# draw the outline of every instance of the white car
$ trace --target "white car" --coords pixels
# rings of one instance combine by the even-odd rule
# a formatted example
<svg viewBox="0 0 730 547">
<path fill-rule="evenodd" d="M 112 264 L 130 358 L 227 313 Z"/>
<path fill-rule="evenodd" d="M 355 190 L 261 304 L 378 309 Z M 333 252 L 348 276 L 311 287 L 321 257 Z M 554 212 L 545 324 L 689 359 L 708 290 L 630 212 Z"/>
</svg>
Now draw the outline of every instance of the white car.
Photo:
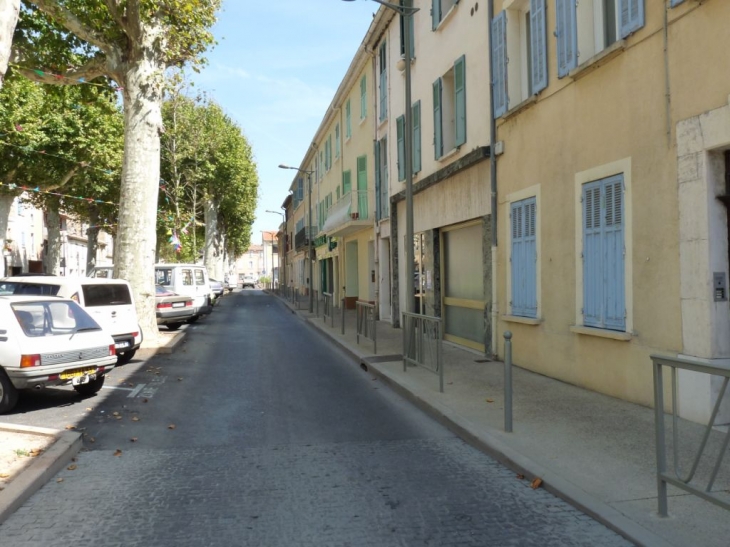
<svg viewBox="0 0 730 547">
<path fill-rule="evenodd" d="M 72 300 L 52 297 L 24 296 L 0 296 L 0 414 L 8 412 L 15 406 L 20 390 L 41 389 L 47 386 L 71 385 L 81 395 L 88 396 L 97 393 L 103 386 L 106 374 L 114 368 L 117 360 L 114 340 L 82 307 Z"/>
<path fill-rule="evenodd" d="M 94 278 L 82 278 L 45 275 L 41 276 L 19 276 L 0 279 L 0 294 L 57 296 L 73 300 L 81 305 L 114 339 L 117 352 L 117 364 L 123 365 L 132 359 L 142 342 L 142 332 L 138 321 L 131 287 L 128 282 L 120 279 Z"/>
<path fill-rule="evenodd" d="M 216 296 L 211 287 L 207 270 L 204 265 L 186 264 L 171 263 L 155 265 L 155 283 L 174 293 L 193 298 L 194 315 L 187 321 L 191 323 L 196 321 L 203 315 L 210 314 Z"/>
</svg>

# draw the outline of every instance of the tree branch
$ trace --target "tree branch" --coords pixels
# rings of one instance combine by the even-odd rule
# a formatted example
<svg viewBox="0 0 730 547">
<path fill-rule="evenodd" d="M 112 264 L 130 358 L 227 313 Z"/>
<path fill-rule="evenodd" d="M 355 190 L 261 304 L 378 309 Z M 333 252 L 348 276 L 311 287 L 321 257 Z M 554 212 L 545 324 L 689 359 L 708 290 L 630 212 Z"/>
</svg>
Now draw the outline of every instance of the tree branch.
<svg viewBox="0 0 730 547">
<path fill-rule="evenodd" d="M 55 184 L 50 186 L 43 186 L 44 191 L 51 191 L 56 190 L 66 185 L 78 172 L 81 168 L 86 167 L 86 163 L 82 163 L 76 165 L 67 172 L 62 179 Z"/>
<path fill-rule="evenodd" d="M 57 74 L 46 73 L 16 66 L 15 69 L 19 72 L 26 78 L 30 80 L 46 84 L 57 85 L 78 85 L 108 74 L 105 60 L 102 56 L 97 56 L 85 65 L 76 69 L 71 69 L 67 71 L 63 75 Z"/>
<path fill-rule="evenodd" d="M 126 19 L 124 15 L 120 9 L 120 0 L 103 0 L 112 17 L 117 24 L 123 29 L 125 33 L 129 35 L 129 31 Z"/>
<path fill-rule="evenodd" d="M 46 14 L 59 24 L 63 26 L 79 38 L 97 47 L 109 56 L 118 49 L 112 44 L 103 39 L 101 35 L 84 25 L 73 13 L 63 6 L 60 5 L 58 0 L 26 0 L 30 3 Z"/>
</svg>

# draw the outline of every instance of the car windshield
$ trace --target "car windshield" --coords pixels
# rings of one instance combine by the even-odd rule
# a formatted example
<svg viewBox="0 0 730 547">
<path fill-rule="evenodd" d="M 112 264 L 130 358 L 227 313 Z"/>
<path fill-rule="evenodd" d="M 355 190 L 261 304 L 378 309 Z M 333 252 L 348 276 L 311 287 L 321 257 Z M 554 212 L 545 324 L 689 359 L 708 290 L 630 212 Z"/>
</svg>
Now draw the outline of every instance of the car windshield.
<svg viewBox="0 0 730 547">
<path fill-rule="evenodd" d="M 22 295 L 45 296 L 56 296 L 60 289 L 60 285 L 36 283 L 21 281 L 4 281 L 0 283 L 0 295 Z"/>
<path fill-rule="evenodd" d="M 132 302 L 128 286 L 125 284 L 105 284 L 89 284 L 82 287 L 85 305 L 89 307 L 117 305 L 130 305 Z"/>
<path fill-rule="evenodd" d="M 26 335 L 32 337 L 67 335 L 82 331 L 101 330 L 101 328 L 92 317 L 77 304 L 71 301 L 60 300 L 56 301 L 34 301 L 11 304 L 15 316 Z"/>
</svg>

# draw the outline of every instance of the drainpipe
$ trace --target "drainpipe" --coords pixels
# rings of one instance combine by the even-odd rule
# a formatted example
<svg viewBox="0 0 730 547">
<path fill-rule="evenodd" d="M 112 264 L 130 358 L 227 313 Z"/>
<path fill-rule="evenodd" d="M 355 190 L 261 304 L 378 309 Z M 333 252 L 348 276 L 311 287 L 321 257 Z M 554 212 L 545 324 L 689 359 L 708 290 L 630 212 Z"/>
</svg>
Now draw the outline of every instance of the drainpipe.
<svg viewBox="0 0 730 547">
<path fill-rule="evenodd" d="M 492 308 L 491 312 L 492 324 L 492 353 L 496 358 L 498 341 L 497 330 L 498 311 L 497 288 L 497 248 L 498 244 L 497 231 L 497 210 L 498 206 L 497 191 L 497 171 L 495 147 L 496 143 L 496 121 L 494 115 L 494 96 L 493 43 L 492 22 L 494 18 L 494 0 L 488 0 L 488 30 L 490 98 L 489 118 L 490 122 L 490 177 L 491 187 L 492 249 L 491 257 L 492 279 Z"/>
</svg>

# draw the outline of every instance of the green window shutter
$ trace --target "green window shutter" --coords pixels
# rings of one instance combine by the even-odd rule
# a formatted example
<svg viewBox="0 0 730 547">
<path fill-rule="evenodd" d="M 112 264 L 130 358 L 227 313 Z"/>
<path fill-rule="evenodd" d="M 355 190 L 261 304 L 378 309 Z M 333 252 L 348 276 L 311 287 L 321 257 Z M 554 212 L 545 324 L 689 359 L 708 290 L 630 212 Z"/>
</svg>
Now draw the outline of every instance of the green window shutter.
<svg viewBox="0 0 730 547">
<path fill-rule="evenodd" d="M 360 114 L 360 118 L 363 119 L 367 116 L 367 108 L 366 91 L 367 89 L 366 76 L 362 76 L 360 84 L 360 107 L 361 111 Z"/>
<path fill-rule="evenodd" d="M 340 154 L 340 127 L 339 123 L 338 123 L 335 128 L 335 159 L 339 158 Z"/>
<path fill-rule="evenodd" d="M 413 173 L 418 173 L 421 169 L 421 103 L 419 99 L 413 106 L 412 111 L 412 124 L 413 128 L 412 143 L 412 159 Z"/>
<path fill-rule="evenodd" d="M 346 115 L 346 119 L 345 138 L 348 139 L 351 137 L 352 130 L 351 117 L 351 101 L 348 99 L 346 103 L 346 109 L 345 107 Z"/>
<path fill-rule="evenodd" d="M 367 156 L 361 156 L 357 158 L 357 190 L 358 196 L 357 203 L 358 205 L 357 210 L 359 220 L 364 220 L 368 218 L 368 205 L 367 192 L 368 188 L 367 169 Z"/>
<path fill-rule="evenodd" d="M 431 10 L 432 20 L 432 29 L 435 30 L 438 26 L 441 20 L 441 0 L 432 0 L 432 6 Z"/>
<path fill-rule="evenodd" d="M 457 60 L 454 66 L 455 98 L 455 146 L 460 146 L 464 144 L 467 138 L 466 127 L 466 77 L 465 72 L 466 68 L 465 61 L 465 56 Z"/>
<path fill-rule="evenodd" d="M 375 192 L 376 200 L 375 198 L 376 220 L 381 220 L 382 216 L 379 196 L 381 191 L 381 175 L 379 165 L 380 167 L 380 142 L 376 140 L 374 143 L 374 166 Z"/>
<path fill-rule="evenodd" d="M 405 144 L 404 139 L 405 133 L 404 120 L 404 116 L 398 117 L 396 122 L 397 136 L 397 158 L 398 178 L 399 182 L 405 180 Z"/>
<path fill-rule="evenodd" d="M 441 107 L 442 97 L 442 81 L 439 77 L 433 84 L 433 102 L 434 124 L 434 143 L 435 157 L 436 159 L 440 158 L 443 154 L 442 123 L 442 111 Z"/>
<path fill-rule="evenodd" d="M 379 87 L 379 120 L 382 121 L 386 119 L 387 115 L 387 66 L 386 62 L 387 58 L 386 41 L 383 41 L 379 48 Z"/>
<path fill-rule="evenodd" d="M 348 170 L 343 172 L 343 176 L 342 193 L 344 195 L 348 194 L 351 190 L 351 172 L 352 171 Z"/>
</svg>

